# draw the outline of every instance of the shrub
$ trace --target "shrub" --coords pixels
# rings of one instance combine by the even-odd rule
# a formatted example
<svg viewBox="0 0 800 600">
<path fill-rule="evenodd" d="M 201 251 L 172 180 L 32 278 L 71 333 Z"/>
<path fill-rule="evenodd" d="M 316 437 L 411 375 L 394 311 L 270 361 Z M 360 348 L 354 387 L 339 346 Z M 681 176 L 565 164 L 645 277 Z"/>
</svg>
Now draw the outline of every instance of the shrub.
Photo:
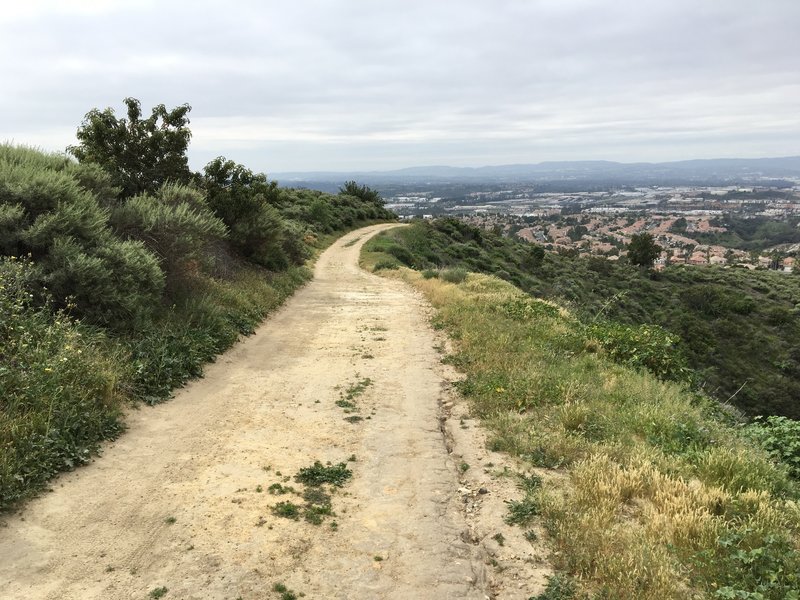
<svg viewBox="0 0 800 600">
<path fill-rule="evenodd" d="M 168 184 L 161 188 L 156 195 L 138 195 L 116 208 L 111 215 L 116 231 L 124 237 L 140 240 L 158 257 L 166 275 L 168 286 L 196 273 L 208 253 L 209 244 L 227 236 L 227 228 L 207 207 L 202 193 L 190 187 L 176 184 Z"/>
<path fill-rule="evenodd" d="M 125 242 L 115 237 L 109 225 L 109 211 L 101 207 L 96 197 L 81 185 L 78 174 L 86 181 L 93 181 L 97 189 L 108 189 L 107 181 L 95 169 L 82 168 L 63 156 L 49 155 L 27 149 L 2 146 L 0 153 L 0 228 L 13 229 L 13 234 L 3 238 L 3 252 L 19 255 L 30 254 L 37 265 L 32 271 L 40 285 L 47 286 L 56 303 L 63 308 L 70 302 L 74 307 L 74 313 L 102 325 L 134 324 L 146 316 L 160 296 L 164 285 L 164 279 L 155 257 L 138 242 Z"/>
<path fill-rule="evenodd" d="M 592 323 L 586 329 L 588 338 L 597 339 L 601 346 L 613 360 L 631 366 L 645 368 L 661 379 L 670 380 L 686 380 L 690 372 L 684 358 L 678 348 L 679 337 L 658 326 L 652 325 L 629 326 L 611 322 Z"/>
<path fill-rule="evenodd" d="M 400 264 L 396 260 L 392 259 L 384 259 L 377 261 L 373 268 L 373 271 L 386 270 L 395 270 L 400 268 Z"/>
<path fill-rule="evenodd" d="M 71 302 L 76 315 L 84 317 L 96 324 L 122 329 L 130 329 L 148 320 L 164 289 L 164 276 L 154 256 L 139 241 L 123 241 L 111 238 L 102 245 L 85 250 L 70 238 L 57 238 L 53 243 L 47 258 L 41 262 L 44 273 L 40 279 L 62 303 Z"/>
<path fill-rule="evenodd" d="M 555 574 L 548 579 L 547 585 L 545 591 L 538 595 L 529 599 L 531 600 L 573 600 L 578 597 L 578 589 L 576 584 L 572 578 L 564 574 Z"/>
<path fill-rule="evenodd" d="M 786 465 L 794 478 L 800 480 L 800 421 L 778 416 L 756 417 L 754 424 L 748 427 L 748 433 L 756 438 L 772 457 Z"/>
<path fill-rule="evenodd" d="M 457 267 L 443 270 L 440 275 L 440 278 L 445 281 L 450 283 L 457 284 L 464 282 L 467 278 L 468 272 L 465 268 Z"/>
</svg>

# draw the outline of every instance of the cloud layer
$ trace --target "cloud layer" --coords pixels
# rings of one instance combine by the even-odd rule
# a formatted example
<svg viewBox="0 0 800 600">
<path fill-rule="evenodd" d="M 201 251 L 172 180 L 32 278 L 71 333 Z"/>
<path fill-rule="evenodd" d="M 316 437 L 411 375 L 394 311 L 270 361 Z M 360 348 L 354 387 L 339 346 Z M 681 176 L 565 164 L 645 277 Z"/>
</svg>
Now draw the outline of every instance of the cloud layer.
<svg viewBox="0 0 800 600">
<path fill-rule="evenodd" d="M 800 5 L 796 0 L 605 0 L 380 0 L 228 1 L 187 1 L 33 0 L 0 15 L 0 138 L 60 150 L 74 141 L 74 132 L 86 112 L 93 107 L 122 109 L 121 98 L 134 95 L 145 105 L 191 103 L 193 140 L 190 155 L 196 169 L 219 153 L 264 171 L 391 168 L 422 164 L 476 165 L 563 159 L 665 160 L 725 156 L 770 156 L 800 154 L 800 46 L 796 42 Z"/>
</svg>

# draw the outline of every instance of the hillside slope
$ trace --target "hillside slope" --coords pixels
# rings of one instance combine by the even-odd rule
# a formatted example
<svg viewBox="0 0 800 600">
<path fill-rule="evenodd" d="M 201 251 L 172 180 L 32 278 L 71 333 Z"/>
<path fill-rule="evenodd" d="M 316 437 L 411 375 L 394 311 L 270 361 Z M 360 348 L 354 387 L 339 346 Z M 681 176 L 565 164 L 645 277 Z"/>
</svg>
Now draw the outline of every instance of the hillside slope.
<svg viewBox="0 0 800 600">
<path fill-rule="evenodd" d="M 506 452 L 519 461 L 516 473 L 506 473 L 519 484 L 518 497 L 508 503 L 506 521 L 519 526 L 529 541 L 547 540 L 557 572 L 537 600 L 607 598 L 616 600 L 755 599 L 782 600 L 798 598 L 800 565 L 800 450 L 797 427 L 773 431 L 769 438 L 787 453 L 779 458 L 762 445 L 759 426 L 742 427 L 714 401 L 691 392 L 681 383 L 660 380 L 651 372 L 673 374 L 676 358 L 668 337 L 649 327 L 618 336 L 616 329 L 587 327 L 576 315 L 554 304 L 533 298 L 498 277 L 468 272 L 460 267 L 420 272 L 398 267 L 392 240 L 403 236 L 408 230 L 373 239 L 365 248 L 364 263 L 389 277 L 401 278 L 421 290 L 437 310 L 432 322 L 453 338 L 453 352 L 445 359 L 465 374 L 459 388 L 469 401 L 470 413 L 490 428 L 490 449 Z"/>
<path fill-rule="evenodd" d="M 546 253 L 536 246 L 481 230 L 454 219 L 444 219 L 431 222 L 417 222 L 411 227 L 395 231 L 383 242 L 387 265 L 400 264 L 423 270 L 458 266 L 474 271 L 497 275 L 536 297 L 554 300 L 566 306 L 586 323 L 612 322 L 628 326 L 659 326 L 680 338 L 675 350 L 683 355 L 697 389 L 721 401 L 730 402 L 749 415 L 780 415 L 800 419 L 800 279 L 796 274 L 734 269 L 673 266 L 660 273 L 652 273 L 630 265 L 613 263 L 601 258 L 579 258 Z"/>
</svg>

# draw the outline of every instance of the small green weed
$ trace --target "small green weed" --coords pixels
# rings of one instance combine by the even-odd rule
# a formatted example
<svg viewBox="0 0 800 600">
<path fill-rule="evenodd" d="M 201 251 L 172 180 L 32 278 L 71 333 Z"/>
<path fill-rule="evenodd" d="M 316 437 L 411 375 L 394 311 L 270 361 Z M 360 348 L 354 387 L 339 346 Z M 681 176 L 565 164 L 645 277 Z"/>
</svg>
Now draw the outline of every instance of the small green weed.
<svg viewBox="0 0 800 600">
<path fill-rule="evenodd" d="M 520 474 L 518 484 L 519 488 L 528 494 L 530 494 L 542 488 L 542 478 L 535 474 L 528 475 Z"/>
<path fill-rule="evenodd" d="M 164 597 L 168 591 L 167 587 L 162 586 L 153 589 L 149 592 L 148 596 L 151 598 L 156 599 Z"/>
<path fill-rule="evenodd" d="M 504 521 L 510 525 L 526 525 L 536 516 L 540 514 L 540 505 L 536 498 L 530 495 L 519 501 L 507 501 L 509 512 Z"/>
<path fill-rule="evenodd" d="M 170 516 L 166 518 L 165 517 L 164 521 L 166 524 L 171 525 L 175 523 L 176 523 L 177 519 L 173 516 Z"/>
<path fill-rule="evenodd" d="M 548 581 L 545 591 L 537 596 L 532 596 L 529 600 L 573 600 L 578 598 L 578 591 L 576 583 L 569 576 L 562 574 L 554 574 Z"/>
<path fill-rule="evenodd" d="M 367 388 L 373 384 L 373 381 L 369 378 L 362 378 L 347 388 L 344 395 L 345 399 L 351 401 L 356 398 L 360 396 L 365 392 Z"/>
<path fill-rule="evenodd" d="M 289 589 L 285 584 L 281 583 L 275 583 L 272 588 L 273 591 L 279 594 L 281 600 L 297 600 L 298 596 L 297 593 Z M 300 595 L 303 596 L 302 592 Z"/>
<path fill-rule="evenodd" d="M 333 465 L 329 462 L 327 466 L 316 460 L 311 467 L 301 468 L 294 480 L 309 486 L 319 486 L 324 483 L 328 483 L 337 487 L 342 487 L 347 480 L 352 476 L 352 472 L 347 467 L 345 463 L 340 463 Z"/>
<path fill-rule="evenodd" d="M 275 483 L 270 485 L 267 489 L 268 493 L 275 495 L 281 495 L 295 492 L 294 488 L 290 486 L 284 486 L 280 483 Z"/>
<path fill-rule="evenodd" d="M 301 513 L 301 508 L 300 506 L 288 501 L 282 501 L 272 507 L 272 512 L 277 516 L 294 520 L 299 520 Z"/>
<path fill-rule="evenodd" d="M 493 536 L 492 537 L 498 544 L 500 546 L 504 546 L 505 544 L 505 539 L 502 533 L 498 532 Z"/>
<path fill-rule="evenodd" d="M 304 518 L 306 521 L 315 525 L 320 525 L 325 517 L 333 515 L 332 509 L 330 504 L 325 505 L 307 504 L 304 509 L 303 514 Z"/>
</svg>

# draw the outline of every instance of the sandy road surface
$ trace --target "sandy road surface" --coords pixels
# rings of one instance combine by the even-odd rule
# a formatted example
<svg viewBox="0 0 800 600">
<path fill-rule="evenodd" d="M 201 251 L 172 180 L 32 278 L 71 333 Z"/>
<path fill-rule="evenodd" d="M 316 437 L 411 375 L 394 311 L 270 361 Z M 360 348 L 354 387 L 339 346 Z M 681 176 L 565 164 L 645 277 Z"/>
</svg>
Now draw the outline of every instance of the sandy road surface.
<svg viewBox="0 0 800 600">
<path fill-rule="evenodd" d="M 271 588 L 277 581 L 308 598 L 397 599 L 485 598 L 487 582 L 475 544 L 470 544 L 456 468 L 448 454 L 438 422 L 443 385 L 433 334 L 425 323 L 423 302 L 403 284 L 366 274 L 356 266 L 360 246 L 371 233 L 388 226 L 375 226 L 346 235 L 319 258 L 314 279 L 256 332 L 207 368 L 205 378 L 191 383 L 170 402 L 131 413 L 128 432 L 91 465 L 57 479 L 54 491 L 30 503 L 20 515 L 5 518 L 0 532 L 0 599 L 145 599 L 154 588 L 167 587 L 165 598 L 227 599 L 280 598 Z M 348 462 L 354 477 L 332 497 L 333 515 L 318 525 L 275 516 L 270 508 L 281 500 L 303 501 L 296 495 L 273 496 L 267 490 L 272 483 L 302 487 L 287 478 L 315 461 Z M 359 412 L 347 414 L 335 403 L 365 377 L 372 380 L 354 400 Z M 347 422 L 345 416 L 362 416 L 363 421 Z"/>
</svg>

